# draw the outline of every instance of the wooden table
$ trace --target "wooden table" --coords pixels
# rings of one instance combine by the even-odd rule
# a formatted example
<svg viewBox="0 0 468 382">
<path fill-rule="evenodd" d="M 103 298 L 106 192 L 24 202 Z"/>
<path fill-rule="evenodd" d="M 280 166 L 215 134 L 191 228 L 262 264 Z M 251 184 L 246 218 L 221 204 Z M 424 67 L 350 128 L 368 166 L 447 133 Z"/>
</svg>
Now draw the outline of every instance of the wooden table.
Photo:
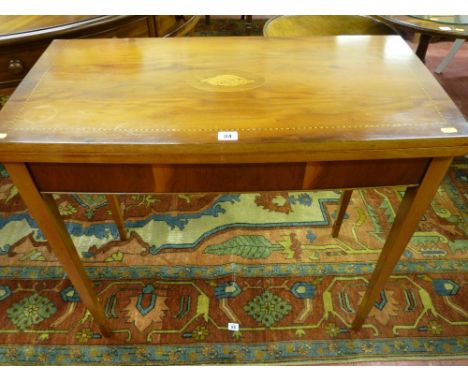
<svg viewBox="0 0 468 382">
<path fill-rule="evenodd" d="M 360 328 L 430 203 L 453 157 L 468 153 L 468 124 L 448 96 L 402 39 L 397 36 L 338 36 L 334 37 L 272 39 L 251 37 L 238 38 L 124 39 L 55 41 L 32 69 L 0 113 L 0 156 L 24 200 L 79 294 L 104 334 L 111 333 L 103 311 L 60 216 L 50 192 L 134 193 L 139 192 L 248 192 L 275 190 L 345 189 L 401 185 L 408 187 L 352 326 Z M 125 234 L 115 197 L 109 196 L 116 220 Z M 350 191 L 344 195 L 338 216 L 342 216 Z"/>
<path fill-rule="evenodd" d="M 299 37 L 316 36 L 339 35 L 392 35 L 398 33 L 385 23 L 369 16 L 351 15 L 282 15 L 280 16 L 275 16 L 267 20 L 263 28 L 263 35 L 266 37 Z"/>
<path fill-rule="evenodd" d="M 153 16 L 149 15 L 141 16 L 107 16 L 75 15 L 71 16 L 57 15 L 53 16 L 35 15 L 8 16 L 0 15 L 0 96 L 4 94 L 9 95 L 24 77 L 53 39 L 129 37 L 173 37 L 187 35 L 196 25 L 201 16 L 182 16 L 164 15 Z"/>
<path fill-rule="evenodd" d="M 462 42 L 468 39 L 468 27 L 467 16 L 420 16 L 398 15 L 389 15 L 387 16 L 379 16 L 380 19 L 399 29 L 420 33 L 419 43 L 416 50 L 416 54 L 424 63 L 427 50 L 432 37 L 455 39 Z M 461 46 L 461 43 L 455 46 Z M 442 70 L 435 72 L 440 73 Z M 453 55 L 457 52 L 455 51 Z"/>
</svg>

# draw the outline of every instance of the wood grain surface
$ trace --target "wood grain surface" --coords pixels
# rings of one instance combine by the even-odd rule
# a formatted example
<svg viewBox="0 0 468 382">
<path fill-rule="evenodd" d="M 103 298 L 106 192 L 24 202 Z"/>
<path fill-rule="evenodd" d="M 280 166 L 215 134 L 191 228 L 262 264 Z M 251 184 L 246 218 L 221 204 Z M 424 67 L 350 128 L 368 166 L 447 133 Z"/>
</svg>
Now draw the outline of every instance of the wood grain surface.
<svg viewBox="0 0 468 382">
<path fill-rule="evenodd" d="M 36 40 L 43 40 L 56 38 L 97 37 L 141 37 L 154 36 L 165 37 L 186 35 L 196 24 L 201 16 L 144 15 L 136 16 L 109 15 L 105 16 L 77 15 L 0 15 L 0 46 L 29 43 Z"/>
<path fill-rule="evenodd" d="M 284 15 L 271 18 L 265 23 L 263 30 L 263 35 L 269 37 L 289 37 L 310 36 L 343 35 L 391 35 L 396 33 L 392 28 L 370 16 L 348 15 L 332 15 Z"/>
<path fill-rule="evenodd" d="M 449 97 L 399 36 L 324 36 L 306 38 L 217 37 L 213 38 L 70 40 L 55 41 L 30 72 L 0 113 L 0 160 L 73 162 L 172 163 L 263 162 L 382 158 L 460 155 L 468 152 L 468 124 Z M 218 131 L 238 131 L 238 141 L 218 142 Z"/>
</svg>

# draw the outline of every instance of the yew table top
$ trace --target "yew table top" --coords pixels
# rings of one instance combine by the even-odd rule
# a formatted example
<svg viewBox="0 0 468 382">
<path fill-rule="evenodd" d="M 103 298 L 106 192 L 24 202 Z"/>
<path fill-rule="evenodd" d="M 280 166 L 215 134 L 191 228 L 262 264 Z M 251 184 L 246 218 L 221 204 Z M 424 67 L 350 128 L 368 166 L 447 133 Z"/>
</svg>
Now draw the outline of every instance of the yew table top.
<svg viewBox="0 0 468 382">
<path fill-rule="evenodd" d="M 68 161 L 99 162 L 216 162 L 279 161 L 278 154 L 285 161 L 348 159 L 424 156 L 460 155 L 468 152 L 468 123 L 436 80 L 399 36 L 321 36 L 302 38 L 227 37 L 195 37 L 171 39 L 125 39 L 57 40 L 52 43 L 20 85 L 0 113 L 0 161 Z M 218 132 L 238 132 L 238 141 L 218 141 Z"/>
</svg>

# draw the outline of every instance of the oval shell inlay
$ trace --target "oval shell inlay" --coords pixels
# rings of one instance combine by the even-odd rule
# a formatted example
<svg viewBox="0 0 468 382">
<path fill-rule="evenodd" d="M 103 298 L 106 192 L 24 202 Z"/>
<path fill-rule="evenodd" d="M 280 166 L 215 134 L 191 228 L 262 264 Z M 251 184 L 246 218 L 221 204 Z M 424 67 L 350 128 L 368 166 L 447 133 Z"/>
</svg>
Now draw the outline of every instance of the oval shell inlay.
<svg viewBox="0 0 468 382">
<path fill-rule="evenodd" d="M 229 72 L 231 73 L 204 73 L 199 75 L 194 79 L 190 81 L 190 85 L 201 90 L 220 92 L 234 92 L 254 89 L 264 84 L 263 78 L 257 75 L 249 73 Z"/>
<path fill-rule="evenodd" d="M 255 81 L 239 76 L 231 74 L 226 74 L 222 75 L 219 75 L 201 80 L 203 82 L 213 86 L 229 87 L 233 87 L 245 85 L 256 82 Z"/>
</svg>

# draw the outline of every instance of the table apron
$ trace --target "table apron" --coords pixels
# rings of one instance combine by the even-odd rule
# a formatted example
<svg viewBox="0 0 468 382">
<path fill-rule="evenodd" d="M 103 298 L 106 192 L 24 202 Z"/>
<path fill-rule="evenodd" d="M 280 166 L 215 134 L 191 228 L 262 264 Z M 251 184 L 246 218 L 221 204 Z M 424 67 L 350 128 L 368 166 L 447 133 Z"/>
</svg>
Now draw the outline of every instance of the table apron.
<svg viewBox="0 0 468 382">
<path fill-rule="evenodd" d="M 224 164 L 175 164 L 171 165 L 143 164 L 87 164 L 65 163 L 27 163 L 29 170 L 40 192 L 74 193 L 146 193 L 209 192 L 241 192 L 349 188 L 390 186 L 401 185 L 418 185 L 422 179 L 431 159 L 425 158 L 416 158 L 412 159 L 389 159 L 377 160 L 286 163 Z"/>
</svg>

